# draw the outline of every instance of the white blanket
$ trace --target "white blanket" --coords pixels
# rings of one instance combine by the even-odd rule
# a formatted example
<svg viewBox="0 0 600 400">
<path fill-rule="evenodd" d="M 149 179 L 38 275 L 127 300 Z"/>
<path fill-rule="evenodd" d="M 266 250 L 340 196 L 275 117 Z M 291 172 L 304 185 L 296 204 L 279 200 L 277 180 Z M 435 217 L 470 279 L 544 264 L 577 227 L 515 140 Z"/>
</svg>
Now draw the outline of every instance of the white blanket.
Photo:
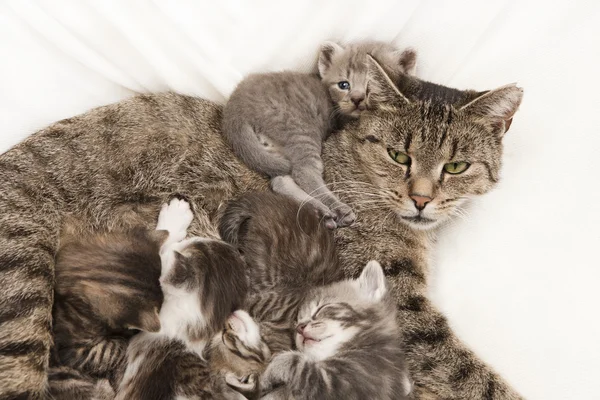
<svg viewBox="0 0 600 400">
<path fill-rule="evenodd" d="M 313 68 L 318 44 L 327 39 L 350 40 L 361 38 L 392 40 L 400 47 L 412 46 L 419 50 L 418 74 L 425 79 L 460 88 L 489 89 L 515 81 L 525 88 L 525 99 L 505 139 L 506 149 L 502 183 L 494 192 L 473 203 L 468 215 L 443 232 L 435 255 L 431 296 L 448 317 L 457 334 L 529 399 L 599 399 L 597 380 L 600 376 L 600 326 L 597 308 L 600 304 L 600 228 L 600 124 L 597 113 L 600 108 L 600 2 L 594 1 L 389 1 L 312 0 L 144 1 L 140 0 L 88 1 L 33 1 L 18 0 L 0 2 L 0 151 L 4 151 L 31 133 L 52 122 L 140 92 L 174 90 L 222 102 L 245 73 L 288 68 L 306 71 Z"/>
</svg>

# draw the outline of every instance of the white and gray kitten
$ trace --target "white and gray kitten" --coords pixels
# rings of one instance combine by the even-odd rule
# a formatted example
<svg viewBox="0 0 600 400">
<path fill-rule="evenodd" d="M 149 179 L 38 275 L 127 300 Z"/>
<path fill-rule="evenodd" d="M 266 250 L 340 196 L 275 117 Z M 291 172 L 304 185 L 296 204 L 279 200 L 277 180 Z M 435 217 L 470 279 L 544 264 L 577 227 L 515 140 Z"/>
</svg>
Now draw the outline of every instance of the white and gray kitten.
<svg viewBox="0 0 600 400">
<path fill-rule="evenodd" d="M 164 298 L 159 314 L 160 332 L 143 332 L 132 338 L 127 349 L 127 366 L 120 383 L 116 398 L 122 400 L 155 400 L 210 398 L 240 400 L 247 398 L 237 391 L 249 386 L 253 390 L 255 385 L 252 381 L 248 386 L 241 377 L 260 373 L 270 357 L 269 349 L 262 340 L 258 326 L 246 312 L 237 309 L 243 305 L 248 285 L 244 262 L 234 247 L 222 241 L 196 237 L 185 239 L 187 229 L 193 218 L 189 204 L 182 200 L 175 199 L 161 209 L 156 230 L 167 230 L 169 234 L 160 251 L 162 266 L 160 282 Z"/>
<path fill-rule="evenodd" d="M 240 83 L 232 94 L 224 109 L 222 130 L 234 151 L 250 168 L 270 176 L 273 190 L 296 199 L 302 203 L 309 202 L 323 215 L 327 228 L 349 226 L 356 217 L 351 208 L 342 202 L 327 187 L 322 177 L 323 165 L 321 158 L 322 142 L 342 118 L 357 118 L 366 107 L 367 54 L 371 54 L 389 70 L 399 73 L 415 73 L 416 54 L 413 50 L 399 51 L 390 45 L 380 42 L 364 42 L 343 46 L 329 42 L 322 45 L 318 63 L 319 76 L 287 71 L 250 75 Z"/>
<path fill-rule="evenodd" d="M 321 399 L 326 400 L 343 399 L 348 400 L 377 399 L 381 400 L 408 399 L 411 387 L 400 343 L 395 308 L 389 295 L 383 271 L 379 263 L 372 261 L 367 264 L 359 278 L 352 280 L 346 280 L 316 289 L 311 294 L 299 311 L 295 340 L 297 351 L 288 351 L 276 355 L 268 366 L 260 381 L 262 399 L 281 400 Z"/>
</svg>

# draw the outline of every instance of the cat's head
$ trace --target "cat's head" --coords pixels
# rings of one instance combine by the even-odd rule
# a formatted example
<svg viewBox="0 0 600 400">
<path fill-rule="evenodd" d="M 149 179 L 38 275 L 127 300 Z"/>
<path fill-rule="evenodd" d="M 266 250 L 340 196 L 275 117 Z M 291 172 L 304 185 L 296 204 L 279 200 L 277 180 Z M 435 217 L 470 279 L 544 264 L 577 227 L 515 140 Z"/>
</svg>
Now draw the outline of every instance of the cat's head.
<svg viewBox="0 0 600 400">
<path fill-rule="evenodd" d="M 211 362 L 214 367 L 218 369 L 234 373 L 240 376 L 255 373 L 259 373 L 263 371 L 271 356 L 270 350 L 261 335 L 260 328 L 256 321 L 245 311 L 241 310 L 236 310 L 226 321 L 224 329 L 213 338 L 211 344 Z"/>
<path fill-rule="evenodd" d="M 223 330 L 214 336 L 207 350 L 207 356 L 213 371 L 224 374 L 226 383 L 237 391 L 250 393 L 256 390 L 256 376 L 263 372 L 271 357 L 271 352 L 261 335 L 260 327 L 256 322 L 246 311 L 236 310 L 228 319 Z"/>
<path fill-rule="evenodd" d="M 366 109 L 367 79 L 367 55 L 370 54 L 377 58 L 392 73 L 400 72 L 414 75 L 416 68 L 416 52 L 410 48 L 401 52 L 389 44 L 382 42 L 359 42 L 343 46 L 333 42 L 326 42 L 321 47 L 318 63 L 319 74 L 327 87 L 332 100 L 342 114 L 353 117 L 357 117 Z"/>
<path fill-rule="evenodd" d="M 361 187 L 352 189 L 369 193 L 368 198 L 358 199 L 355 206 L 360 214 L 360 202 L 392 211 L 404 222 L 417 229 L 431 229 L 460 211 L 461 204 L 469 198 L 486 193 L 498 182 L 503 147 L 502 140 L 522 99 L 523 91 L 513 84 L 482 92 L 456 90 L 420 80 L 412 76 L 400 75 L 394 83 L 374 58 L 369 57 L 368 109 L 352 127 L 338 137 L 336 146 L 345 147 L 345 158 L 358 159 Z"/>
<path fill-rule="evenodd" d="M 298 349 L 317 360 L 325 359 L 335 354 L 343 347 L 352 346 L 359 336 L 363 336 L 368 331 L 377 331 L 380 335 L 395 329 L 395 313 L 388 296 L 388 290 L 383 270 L 380 264 L 375 261 L 370 261 L 357 279 L 345 280 L 313 290 L 308 300 L 301 307 L 298 316 L 298 324 L 296 328 L 295 342 Z"/>
<path fill-rule="evenodd" d="M 221 329 L 233 311 L 242 306 L 248 289 L 248 280 L 244 262 L 236 249 L 223 241 L 199 238 L 191 238 L 175 244 L 163 258 L 163 266 L 160 282 L 164 295 L 164 299 L 160 314 L 162 327 L 166 331 L 181 332 L 190 340 L 208 339 Z"/>
</svg>

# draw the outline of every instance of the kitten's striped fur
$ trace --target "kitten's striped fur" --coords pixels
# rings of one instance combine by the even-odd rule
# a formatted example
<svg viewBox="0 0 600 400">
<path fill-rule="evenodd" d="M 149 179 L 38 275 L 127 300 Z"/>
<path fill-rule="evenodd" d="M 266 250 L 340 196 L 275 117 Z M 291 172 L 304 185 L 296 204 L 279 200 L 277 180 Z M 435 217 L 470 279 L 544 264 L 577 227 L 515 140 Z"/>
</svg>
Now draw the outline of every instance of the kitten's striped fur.
<svg viewBox="0 0 600 400">
<path fill-rule="evenodd" d="M 44 398 L 52 338 L 51 314 L 53 299 L 54 265 L 61 225 L 72 214 L 92 229 L 116 229 L 141 223 L 152 230 L 161 204 L 176 192 L 189 198 L 196 217 L 190 229 L 192 235 L 215 237 L 221 203 L 248 191 L 267 189 L 268 182 L 238 161 L 220 135 L 221 107 L 204 100 L 170 93 L 139 96 L 52 124 L 0 156 L 0 284 L 4 289 L 0 302 L 0 398 Z M 404 76 L 396 91 L 379 71 L 371 68 L 373 85 L 367 99 L 374 106 L 323 144 L 324 179 L 339 196 L 358 213 L 353 228 L 336 231 L 336 242 L 345 276 L 357 276 L 356 267 L 374 258 L 380 261 L 390 283 L 391 293 L 396 302 L 407 361 L 418 392 L 443 398 L 484 399 L 518 399 L 520 395 L 455 337 L 443 315 L 427 300 L 428 262 L 431 245 L 427 234 L 400 217 L 400 209 L 408 206 L 406 193 L 415 176 L 390 160 L 386 147 L 410 147 L 415 162 L 446 161 L 454 148 L 477 160 L 467 175 L 436 181 L 431 187 L 450 194 L 440 198 L 439 215 L 449 219 L 461 198 L 485 193 L 495 186 L 501 164 L 502 136 L 521 99 L 521 90 L 511 86 L 483 94 L 469 91 L 457 91 Z M 456 93 L 453 101 L 445 94 Z M 499 116 L 498 110 L 510 111 Z"/>
<path fill-rule="evenodd" d="M 56 280 L 53 318 L 54 338 L 54 349 L 59 365 L 67 366 L 98 378 L 113 378 L 113 374 L 122 366 L 127 344 L 127 337 L 133 335 L 132 329 L 157 332 L 160 328 L 158 313 L 164 298 L 159 286 L 160 268 L 159 248 L 166 237 L 165 231 L 148 231 L 144 229 L 137 229 L 132 231 L 93 235 L 82 238 L 68 237 L 58 253 L 56 264 Z"/>
</svg>

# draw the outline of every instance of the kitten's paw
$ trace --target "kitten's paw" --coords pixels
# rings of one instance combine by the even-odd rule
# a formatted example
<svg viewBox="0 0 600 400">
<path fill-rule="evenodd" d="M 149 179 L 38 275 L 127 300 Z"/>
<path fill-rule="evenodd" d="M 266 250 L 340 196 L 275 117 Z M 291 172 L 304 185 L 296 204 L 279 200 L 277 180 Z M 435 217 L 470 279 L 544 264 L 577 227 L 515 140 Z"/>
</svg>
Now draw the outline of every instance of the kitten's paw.
<svg viewBox="0 0 600 400">
<path fill-rule="evenodd" d="M 163 204 L 159 216 L 156 230 L 167 230 L 169 233 L 169 241 L 179 241 L 184 239 L 187 234 L 187 230 L 193 219 L 193 214 L 190 208 L 189 203 L 184 200 L 174 198 L 167 204 Z"/>
<path fill-rule="evenodd" d="M 346 227 L 350 225 L 355 221 L 356 217 L 354 213 L 350 207 L 344 204 L 338 207 L 337 207 L 335 211 L 336 215 L 335 222 L 337 223 L 337 227 Z"/>
</svg>

